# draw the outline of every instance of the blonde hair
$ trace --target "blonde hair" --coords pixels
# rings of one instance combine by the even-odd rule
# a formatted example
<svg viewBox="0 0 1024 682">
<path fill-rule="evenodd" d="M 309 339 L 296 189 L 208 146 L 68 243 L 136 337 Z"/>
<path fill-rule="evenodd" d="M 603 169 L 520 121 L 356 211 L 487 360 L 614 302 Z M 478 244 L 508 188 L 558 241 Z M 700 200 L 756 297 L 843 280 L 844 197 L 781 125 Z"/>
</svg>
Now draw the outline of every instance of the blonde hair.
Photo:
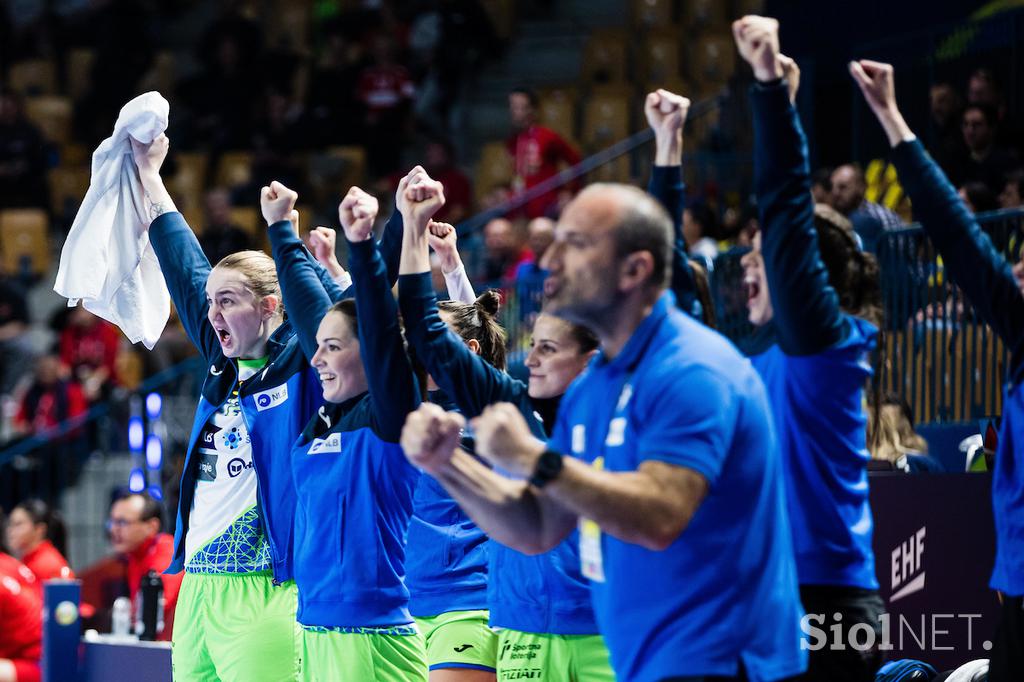
<svg viewBox="0 0 1024 682">
<path fill-rule="evenodd" d="M 874 439 L 871 449 L 872 459 L 895 462 L 907 454 L 927 454 L 928 445 L 924 438 L 917 433 L 903 403 L 889 399 L 882 403 L 873 417 Z"/>
<path fill-rule="evenodd" d="M 258 299 L 273 295 L 280 301 L 275 315 L 283 316 L 284 311 L 282 295 L 275 264 L 272 258 L 262 251 L 246 250 L 230 254 L 219 261 L 215 267 L 220 268 L 231 269 L 243 275 L 247 282 L 247 286 Z"/>
</svg>

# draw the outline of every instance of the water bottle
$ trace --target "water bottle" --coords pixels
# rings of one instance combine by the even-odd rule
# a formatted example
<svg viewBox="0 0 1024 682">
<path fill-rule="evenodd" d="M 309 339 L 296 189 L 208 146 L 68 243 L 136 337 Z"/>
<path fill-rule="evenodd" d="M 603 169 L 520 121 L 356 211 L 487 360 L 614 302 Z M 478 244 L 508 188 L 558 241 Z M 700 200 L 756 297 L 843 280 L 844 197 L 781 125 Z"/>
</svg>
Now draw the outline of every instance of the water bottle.
<svg viewBox="0 0 1024 682">
<path fill-rule="evenodd" d="M 126 597 L 118 597 L 113 603 L 112 611 L 111 632 L 114 636 L 127 637 L 130 631 L 131 609 L 130 600 Z"/>
<path fill-rule="evenodd" d="M 158 573 L 151 569 L 142 577 L 139 590 L 137 604 L 135 630 L 140 640 L 153 641 L 163 632 L 164 626 L 163 616 L 164 606 L 163 585 Z"/>
</svg>

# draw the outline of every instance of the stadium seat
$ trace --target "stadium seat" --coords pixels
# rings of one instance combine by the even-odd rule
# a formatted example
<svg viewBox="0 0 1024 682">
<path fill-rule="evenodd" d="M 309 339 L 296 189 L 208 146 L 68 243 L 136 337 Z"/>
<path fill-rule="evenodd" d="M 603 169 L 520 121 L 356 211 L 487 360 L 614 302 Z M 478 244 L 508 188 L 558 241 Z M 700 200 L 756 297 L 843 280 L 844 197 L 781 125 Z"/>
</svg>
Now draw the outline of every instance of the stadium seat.
<svg viewBox="0 0 1024 682">
<path fill-rule="evenodd" d="M 28 97 L 25 101 L 25 112 L 26 118 L 39 128 L 44 137 L 49 141 L 58 145 L 62 145 L 71 142 L 73 110 L 72 102 L 69 97 L 55 96 Z"/>
<path fill-rule="evenodd" d="M 507 40 L 512 37 L 516 22 L 516 4 L 515 0 L 481 0 L 481 4 L 489 16 L 499 38 L 503 40 Z"/>
<path fill-rule="evenodd" d="M 68 94 L 75 100 L 79 99 L 88 92 L 91 84 L 92 69 L 96 58 L 95 50 L 80 48 L 69 50 L 66 60 L 65 66 Z"/>
<path fill-rule="evenodd" d="M 627 183 L 631 183 L 630 163 L 630 159 L 628 155 L 622 155 L 586 174 L 588 182 L 606 182 Z"/>
<path fill-rule="evenodd" d="M 493 142 L 483 145 L 477 167 L 475 185 L 478 200 L 484 197 L 497 187 L 508 185 L 513 177 L 513 171 L 511 159 L 503 142 Z"/>
<path fill-rule="evenodd" d="M 576 105 L 578 98 L 575 88 L 551 88 L 539 92 L 539 120 L 540 124 L 553 130 L 570 142 L 577 140 L 576 125 Z"/>
<path fill-rule="evenodd" d="M 661 83 L 670 83 L 678 80 L 681 75 L 680 44 L 676 32 L 666 31 L 652 32 L 642 43 L 639 59 L 643 82 L 651 85 Z M 663 84 L 655 87 L 665 87 Z"/>
<path fill-rule="evenodd" d="M 92 150 L 88 149 L 85 145 L 75 142 L 71 142 L 61 146 L 59 155 L 61 164 L 70 166 L 73 165 L 91 165 Z"/>
<path fill-rule="evenodd" d="M 710 87 L 726 83 L 735 71 L 737 55 L 733 38 L 728 33 L 703 35 L 693 44 L 691 59 L 693 76 L 701 87 Z"/>
<path fill-rule="evenodd" d="M 247 151 L 224 152 L 219 159 L 215 180 L 217 186 L 231 188 L 246 184 L 251 180 L 252 162 L 252 153 Z"/>
<path fill-rule="evenodd" d="M 720 0 L 685 0 L 684 4 L 683 25 L 688 30 L 713 30 L 720 31 L 729 29 L 728 5 Z"/>
<path fill-rule="evenodd" d="M 4 270 L 9 273 L 16 273 L 22 270 L 23 265 L 26 261 L 30 272 L 41 274 L 47 271 L 50 261 L 50 255 L 48 239 L 49 221 L 45 210 L 40 209 L 10 209 L 0 211 L 0 248 Z"/>
<path fill-rule="evenodd" d="M 631 12 L 634 26 L 642 28 L 657 27 L 666 27 L 674 25 L 678 19 L 676 10 L 677 0 L 632 0 L 632 7 Z"/>
<path fill-rule="evenodd" d="M 8 75 L 8 86 L 15 91 L 26 96 L 56 95 L 57 91 L 57 77 L 55 64 L 51 60 L 41 59 L 33 59 L 19 62 L 11 66 Z"/>
<path fill-rule="evenodd" d="M 359 185 L 365 182 L 367 160 L 366 149 L 361 146 L 331 146 L 326 149 L 326 154 L 330 159 L 341 163 L 341 191 L 345 191 L 353 185 Z"/>
<path fill-rule="evenodd" d="M 73 216 L 85 195 L 90 185 L 91 173 L 88 166 L 78 165 L 64 165 L 53 169 L 48 172 L 48 180 L 51 208 L 55 216 Z"/>
<path fill-rule="evenodd" d="M 173 92 L 177 78 L 177 70 L 176 59 L 173 52 L 163 50 L 157 53 L 149 70 L 142 78 L 138 90 L 143 91 L 157 91 L 168 97 Z"/>
<path fill-rule="evenodd" d="M 613 144 L 625 138 L 629 133 L 630 98 L 625 95 L 610 93 L 594 93 L 585 101 L 582 136 L 583 144 L 593 151 Z"/>
<path fill-rule="evenodd" d="M 583 58 L 582 75 L 583 81 L 589 83 L 626 83 L 629 67 L 628 44 L 626 32 L 619 30 L 600 30 L 593 33 L 586 45 Z"/>
<path fill-rule="evenodd" d="M 208 166 L 208 158 L 206 154 L 201 152 L 179 152 L 174 157 L 176 172 L 167 184 L 179 209 L 188 220 L 190 214 L 201 213 L 202 199 L 207 187 L 206 179 Z M 194 229 L 201 230 L 201 225 L 190 222 Z"/>
<path fill-rule="evenodd" d="M 259 208 L 246 206 L 244 207 L 232 207 L 230 210 L 230 219 L 232 224 L 236 225 L 255 238 L 260 242 L 266 231 L 264 228 L 265 224 L 262 220 L 261 214 Z"/>
</svg>

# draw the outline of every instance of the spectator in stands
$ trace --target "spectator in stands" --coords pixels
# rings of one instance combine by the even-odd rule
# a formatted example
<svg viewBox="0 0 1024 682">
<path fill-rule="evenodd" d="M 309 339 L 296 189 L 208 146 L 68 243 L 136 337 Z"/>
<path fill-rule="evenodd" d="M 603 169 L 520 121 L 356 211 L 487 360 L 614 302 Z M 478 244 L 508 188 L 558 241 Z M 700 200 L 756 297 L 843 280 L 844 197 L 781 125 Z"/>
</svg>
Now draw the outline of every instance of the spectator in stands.
<svg viewBox="0 0 1024 682">
<path fill-rule="evenodd" d="M 889 394 L 884 398 L 877 412 L 870 410 L 868 432 L 873 434 L 870 450 L 873 459 L 889 462 L 897 469 L 910 473 L 935 472 L 942 472 L 942 467 L 935 459 L 928 455 L 928 442 L 914 430 L 913 412 L 909 404 L 897 394 Z"/>
<path fill-rule="evenodd" d="M 24 290 L 17 282 L 0 272 L 0 395 L 10 395 L 18 383 L 29 371 L 37 354 L 29 337 L 29 318 Z"/>
<path fill-rule="evenodd" d="M 373 63 L 362 70 L 359 77 L 356 96 L 365 109 L 365 145 L 369 153 L 368 164 L 370 173 L 376 176 L 387 175 L 398 167 L 402 147 L 408 131 L 412 99 L 415 93 L 415 86 L 406 68 L 397 62 L 395 55 L 396 50 L 393 40 L 382 32 L 374 36 L 372 43 L 372 53 Z"/>
<path fill-rule="evenodd" d="M 965 184 L 958 190 L 958 194 L 968 207 L 972 213 L 980 213 L 998 209 L 999 203 L 996 196 L 988 186 L 981 182 L 977 181 L 973 181 Z"/>
<path fill-rule="evenodd" d="M 944 168 L 950 168 L 964 152 L 964 143 L 959 124 L 963 105 L 960 95 L 949 82 L 941 82 L 933 85 L 929 91 L 931 134 L 929 150 Z"/>
<path fill-rule="evenodd" d="M 483 282 L 503 285 L 515 281 L 519 267 L 530 260 L 530 253 L 524 246 L 520 227 L 508 218 L 494 218 L 484 226 L 484 239 L 485 253 L 484 268 L 480 278 Z"/>
<path fill-rule="evenodd" d="M 1022 198 L 1024 195 L 1024 168 L 1018 168 L 1007 173 L 1003 188 L 998 197 L 999 207 L 1004 209 L 1015 208 L 1024 205 Z"/>
<path fill-rule="evenodd" d="M 361 103 L 352 97 L 358 86 L 360 72 L 365 64 L 365 48 L 363 42 L 351 35 L 351 24 L 333 18 L 324 25 L 324 45 L 320 59 L 312 70 L 307 100 L 306 119 L 310 125 L 310 134 L 317 145 L 325 146 L 343 144 L 353 144 L 361 142 L 361 129 L 364 116 Z"/>
<path fill-rule="evenodd" d="M 163 574 L 173 557 L 173 537 L 162 531 L 162 511 L 160 503 L 147 494 L 125 493 L 117 497 L 111 507 L 107 524 L 111 545 L 125 565 L 125 578 L 134 613 L 141 580 L 152 569 L 160 575 L 163 584 L 164 600 L 164 630 L 159 639 L 170 641 L 172 633 L 174 613 L 183 574 Z"/>
<path fill-rule="evenodd" d="M 111 387 L 117 383 L 116 361 L 120 342 L 120 334 L 114 326 L 89 312 L 81 304 L 71 310 L 67 323 L 60 333 L 59 340 L 60 356 L 63 363 L 71 369 L 72 375 L 82 386 L 86 399 L 91 403 L 105 396 Z"/>
<path fill-rule="evenodd" d="M 962 119 L 962 134 L 967 150 L 952 169 L 950 179 L 957 187 L 972 181 L 984 182 L 995 194 L 1001 191 L 1006 173 L 1018 165 L 1019 161 L 1013 151 L 997 145 L 996 136 L 996 113 L 990 106 L 978 104 L 969 104 L 965 110 Z"/>
<path fill-rule="evenodd" d="M 437 138 L 426 144 L 424 166 L 430 176 L 443 184 L 446 202 L 435 217 L 435 221 L 457 224 L 469 216 L 473 202 L 473 188 L 470 180 L 454 163 L 454 150 L 449 140 Z"/>
<path fill-rule="evenodd" d="M 218 262 L 228 254 L 253 248 L 253 241 L 250 235 L 232 221 L 230 193 L 226 189 L 218 188 L 207 192 L 205 199 L 206 224 L 199 238 L 200 244 L 210 262 Z"/>
<path fill-rule="evenodd" d="M 683 212 L 683 233 L 688 253 L 692 256 L 699 256 L 712 263 L 718 254 L 718 248 L 717 241 L 712 237 L 718 233 L 718 220 L 712 208 L 704 202 L 693 202 L 686 207 Z"/>
<path fill-rule="evenodd" d="M 41 678 L 40 664 L 42 636 L 42 604 L 38 592 L 24 585 L 17 569 L 17 563 L 8 554 L 0 553 L 0 682 L 38 682 Z"/>
<path fill-rule="evenodd" d="M 581 158 L 577 150 L 553 131 L 537 124 L 538 95 L 533 91 L 525 88 L 518 88 L 509 93 L 509 108 L 513 134 L 505 143 L 511 157 L 514 175 L 514 192 L 520 193 L 537 185 L 558 173 L 562 164 L 573 166 L 579 163 Z M 530 218 L 557 214 L 560 208 L 571 197 L 571 191 L 563 188 L 546 193 L 529 201 L 525 206 L 525 215 Z"/>
<path fill-rule="evenodd" d="M 517 269 L 515 277 L 520 319 L 527 319 L 530 315 L 541 312 L 543 293 L 543 283 L 548 273 L 541 265 L 544 255 L 554 241 L 555 221 L 546 217 L 539 217 L 530 221 L 527 226 L 527 242 L 532 256 L 526 261 L 521 263 Z"/>
<path fill-rule="evenodd" d="M 65 551 L 66 531 L 61 515 L 40 499 L 28 499 L 15 506 L 8 519 L 6 530 L 7 545 L 18 559 L 22 561 L 40 581 L 52 579 L 70 579 L 75 577 L 64 555 Z"/>
<path fill-rule="evenodd" d="M 67 367 L 63 366 L 59 356 L 53 352 L 42 356 L 36 362 L 35 371 L 32 382 L 22 396 L 15 420 L 15 427 L 22 435 L 36 435 L 56 426 L 68 419 L 83 414 L 87 410 L 88 404 L 81 386 L 73 377 L 69 377 Z"/>
<path fill-rule="evenodd" d="M 25 118 L 20 98 L 11 90 L 5 87 L 0 89 L 0 208 L 29 207 L 47 207 L 47 188 L 45 183 L 46 157 L 46 146 L 39 130 Z"/>
<path fill-rule="evenodd" d="M 830 203 L 830 198 L 832 189 L 831 176 L 833 169 L 828 167 L 817 169 L 812 176 L 812 181 L 811 190 L 815 203 Z"/>
<path fill-rule="evenodd" d="M 876 254 L 878 241 L 884 231 L 899 229 L 903 224 L 899 216 L 890 210 L 866 199 L 865 195 L 867 187 L 862 169 L 857 164 L 844 164 L 833 171 L 831 178 L 831 195 L 830 205 L 849 219 L 861 240 L 863 250 Z"/>
<path fill-rule="evenodd" d="M 987 68 L 980 68 L 973 71 L 967 82 L 967 100 L 969 104 L 989 107 L 995 114 L 995 140 L 997 146 L 1014 150 L 1018 153 L 1022 153 L 1021 145 L 1024 141 L 1019 123 L 1014 117 L 1009 116 L 1006 102 L 991 70 Z"/>
</svg>

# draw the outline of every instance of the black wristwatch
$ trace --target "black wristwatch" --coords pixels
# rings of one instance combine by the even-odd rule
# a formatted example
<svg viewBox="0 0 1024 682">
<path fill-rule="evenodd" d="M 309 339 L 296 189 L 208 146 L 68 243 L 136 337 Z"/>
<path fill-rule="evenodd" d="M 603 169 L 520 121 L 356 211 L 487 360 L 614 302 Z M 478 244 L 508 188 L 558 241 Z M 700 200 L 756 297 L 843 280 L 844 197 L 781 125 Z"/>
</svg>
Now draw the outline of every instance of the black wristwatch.
<svg viewBox="0 0 1024 682">
<path fill-rule="evenodd" d="M 529 479 L 529 483 L 538 488 L 542 488 L 547 484 L 559 476 L 563 467 L 563 455 L 555 451 L 549 449 L 544 451 L 538 460 L 534 471 L 532 475 Z"/>
</svg>

